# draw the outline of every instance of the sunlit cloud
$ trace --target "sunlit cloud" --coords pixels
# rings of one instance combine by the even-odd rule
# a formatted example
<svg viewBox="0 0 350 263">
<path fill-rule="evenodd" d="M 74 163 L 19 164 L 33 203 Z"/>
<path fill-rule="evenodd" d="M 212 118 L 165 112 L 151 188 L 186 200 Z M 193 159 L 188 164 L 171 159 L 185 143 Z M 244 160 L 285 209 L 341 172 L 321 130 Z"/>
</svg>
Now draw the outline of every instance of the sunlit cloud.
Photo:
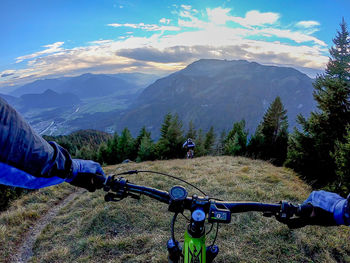
<svg viewBox="0 0 350 263">
<path fill-rule="evenodd" d="M 316 21 L 301 21 L 297 23 L 296 26 L 301 27 L 308 28 L 318 26 L 320 25 L 320 23 Z"/>
<path fill-rule="evenodd" d="M 167 26 L 152 24 L 146 24 L 142 23 L 136 24 L 124 23 L 126 24 L 111 23 L 113 24 L 108 24 L 108 26 L 117 27 L 128 27 L 136 29 L 140 29 L 148 31 L 179 31 L 180 29 L 179 27 L 173 26 Z"/>
<path fill-rule="evenodd" d="M 247 12 L 244 18 L 240 17 L 230 17 L 231 20 L 240 24 L 243 26 L 247 27 L 258 26 L 273 24 L 277 22 L 280 17 L 281 16 L 277 13 L 268 12 L 262 13 L 256 10 L 252 10 L 252 11 Z"/>
<path fill-rule="evenodd" d="M 159 18 L 157 24 L 135 23 L 110 23 L 108 26 L 127 30 L 122 34 L 116 35 L 116 39 L 101 39 L 89 42 L 84 46 L 72 48 L 64 48 L 64 42 L 58 42 L 44 46 L 42 51 L 18 57 L 15 62 L 25 64 L 23 69 L 10 69 L 0 72 L 0 86 L 34 80 L 38 78 L 80 74 L 88 72 L 95 73 L 140 72 L 159 73 L 172 72 L 183 68 L 190 63 L 201 58 L 226 59 L 228 60 L 241 59 L 258 62 L 264 64 L 284 65 L 317 69 L 323 69 L 328 60 L 327 53 L 327 44 L 313 35 L 319 26 L 317 21 L 301 21 L 295 24 L 295 29 L 291 29 L 290 25 L 283 27 L 280 20 L 281 14 L 270 12 L 261 12 L 257 10 L 251 10 L 241 17 L 233 15 L 233 9 L 220 7 L 198 11 L 187 4 L 177 8 L 172 12 L 178 16 L 171 19 L 163 17 Z M 140 31 L 146 32 L 141 36 L 136 33 Z"/>
<path fill-rule="evenodd" d="M 57 42 L 52 44 L 43 46 L 43 47 L 47 48 L 45 50 L 41 51 L 31 54 L 19 57 L 16 59 L 16 63 L 19 63 L 25 60 L 30 59 L 41 56 L 42 55 L 50 54 L 58 52 L 63 50 L 64 49 L 60 47 L 65 43 L 63 42 Z"/>
</svg>

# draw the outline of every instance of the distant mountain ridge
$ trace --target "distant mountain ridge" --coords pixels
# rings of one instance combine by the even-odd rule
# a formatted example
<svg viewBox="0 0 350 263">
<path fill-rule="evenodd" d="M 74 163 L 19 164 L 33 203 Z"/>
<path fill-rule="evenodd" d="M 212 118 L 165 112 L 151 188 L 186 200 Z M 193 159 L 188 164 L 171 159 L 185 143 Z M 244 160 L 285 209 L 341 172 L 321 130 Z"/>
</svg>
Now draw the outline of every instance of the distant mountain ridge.
<svg viewBox="0 0 350 263">
<path fill-rule="evenodd" d="M 49 89 L 58 93 L 64 93 L 69 92 L 77 95 L 80 99 L 85 98 L 92 98 L 110 95 L 120 91 L 131 90 L 135 91 L 148 85 L 158 78 L 154 75 L 138 73 L 103 74 L 95 74 L 87 73 L 82 75 L 74 77 L 66 77 L 51 79 L 38 80 L 17 88 L 8 95 L 19 97 L 25 94 L 38 94 L 43 92 L 48 89 Z"/>
<path fill-rule="evenodd" d="M 49 89 L 47 89 L 47 90 L 40 94 L 25 94 L 20 97 L 20 102 L 19 100 L 20 107 L 27 109 L 38 108 L 47 108 L 64 107 L 76 105 L 80 103 L 81 102 L 78 96 L 74 94 L 70 93 L 64 93 L 60 94 Z"/>
<path fill-rule="evenodd" d="M 296 116 L 300 114 L 307 115 L 316 107 L 312 94 L 313 90 L 312 81 L 308 76 L 292 68 L 261 65 L 257 63 L 242 60 L 232 61 L 204 59 L 192 63 L 184 69 L 158 80 L 146 88 L 140 95 L 134 106 L 123 114 L 116 125 L 118 130 L 128 126 L 134 133 L 144 124 L 153 133 L 158 134 L 164 115 L 169 112 L 178 113 L 185 127 L 191 119 L 197 128 L 208 130 L 212 124 L 219 131 L 223 129 L 231 129 L 233 123 L 245 119 L 246 126 L 250 133 L 254 132 L 269 104 L 274 100 L 276 96 L 280 96 L 288 112 L 290 128 L 296 125 Z"/>
</svg>

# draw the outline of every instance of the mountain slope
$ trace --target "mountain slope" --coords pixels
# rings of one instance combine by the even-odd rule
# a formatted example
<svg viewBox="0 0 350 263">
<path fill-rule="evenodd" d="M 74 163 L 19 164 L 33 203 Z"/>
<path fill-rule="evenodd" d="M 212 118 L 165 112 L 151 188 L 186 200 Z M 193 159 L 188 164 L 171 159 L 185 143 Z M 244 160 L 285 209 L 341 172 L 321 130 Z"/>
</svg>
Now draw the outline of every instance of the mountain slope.
<svg viewBox="0 0 350 263">
<path fill-rule="evenodd" d="M 296 125 L 295 121 L 297 114 L 308 115 L 315 106 L 312 95 L 312 80 L 304 74 L 292 68 L 269 66 L 264 66 L 254 62 L 240 61 L 200 60 L 169 76 L 158 80 L 143 91 L 132 109 L 124 114 L 118 125 L 119 129 L 124 126 L 129 127 L 133 130 L 137 130 L 142 125 L 146 125 L 152 132 L 157 134 L 164 115 L 168 112 L 178 113 L 186 126 L 189 120 L 193 120 L 196 127 L 207 130 L 212 125 L 219 130 L 232 128 L 232 123 L 244 119 L 250 132 L 254 132 L 264 113 L 276 96 L 280 96 L 288 112 L 289 122 L 291 127 Z"/>
<path fill-rule="evenodd" d="M 46 227 L 38 237 L 34 245 L 32 262 L 167 262 L 166 242 L 170 237 L 170 222 L 173 214 L 167 211 L 167 205 L 146 197 L 136 200 L 128 198 L 116 203 L 105 203 L 104 198 L 105 192 L 99 190 L 94 193 L 84 192 L 59 211 L 54 219 Z M 217 243 L 220 249 L 216 262 L 349 262 L 350 243 L 348 241 L 350 227 L 327 227 L 309 226 L 302 229 L 290 230 L 284 225 L 271 218 L 263 217 L 262 213 L 232 214 L 232 222 L 227 225 L 220 225 Z M 174 160 L 124 164 L 104 168 L 107 174 L 131 170 L 154 170 L 173 174 L 194 184 L 210 195 L 221 199 L 258 201 L 275 203 L 281 200 L 288 200 L 296 203 L 304 201 L 311 190 L 291 170 L 275 167 L 266 162 L 241 158 L 223 156 L 197 158 L 190 160 Z M 1 249 L 0 262 L 9 262 L 9 256 L 16 254 L 16 249 L 26 232 L 38 222 L 54 204 L 60 205 L 60 199 L 75 191 L 70 185 L 62 185 L 34 192 L 14 202 L 12 206 L 6 213 L 0 214 L 0 243 Z M 154 176 L 147 174 L 143 176 L 139 175 L 128 175 L 128 180 L 133 183 L 155 187 L 167 191 L 178 182 L 166 177 Z M 179 216 L 176 225 L 176 238 L 182 240 L 187 221 Z M 208 238 L 208 245 L 212 242 L 216 231 L 212 231 Z M 184 185 L 191 195 L 197 192 L 191 187 Z"/>
</svg>

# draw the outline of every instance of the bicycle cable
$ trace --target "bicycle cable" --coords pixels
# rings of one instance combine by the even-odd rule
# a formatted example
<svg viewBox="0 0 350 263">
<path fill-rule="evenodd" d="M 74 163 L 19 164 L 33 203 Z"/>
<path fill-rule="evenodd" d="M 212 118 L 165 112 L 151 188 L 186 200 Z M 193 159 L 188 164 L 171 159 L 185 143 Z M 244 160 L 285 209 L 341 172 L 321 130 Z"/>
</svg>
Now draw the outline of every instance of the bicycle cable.
<svg viewBox="0 0 350 263">
<path fill-rule="evenodd" d="M 206 234 L 207 237 L 208 235 L 211 231 L 212 231 L 214 223 L 215 222 L 211 223 L 211 226 L 209 230 Z"/>
<path fill-rule="evenodd" d="M 199 188 L 192 184 L 186 181 L 185 180 L 175 176 L 168 174 L 165 173 L 148 170 L 130 170 L 132 171 L 123 172 L 115 175 L 128 175 L 142 173 L 150 173 L 157 174 L 169 177 L 180 181 L 189 185 L 194 188 L 200 192 L 205 196 L 209 196 L 206 193 Z M 215 198 L 210 198 L 213 199 L 217 199 Z"/>
<path fill-rule="evenodd" d="M 219 224 L 217 221 L 217 226 L 215 235 L 212 245 L 213 247 L 215 243 L 217 238 L 219 228 Z"/>
</svg>

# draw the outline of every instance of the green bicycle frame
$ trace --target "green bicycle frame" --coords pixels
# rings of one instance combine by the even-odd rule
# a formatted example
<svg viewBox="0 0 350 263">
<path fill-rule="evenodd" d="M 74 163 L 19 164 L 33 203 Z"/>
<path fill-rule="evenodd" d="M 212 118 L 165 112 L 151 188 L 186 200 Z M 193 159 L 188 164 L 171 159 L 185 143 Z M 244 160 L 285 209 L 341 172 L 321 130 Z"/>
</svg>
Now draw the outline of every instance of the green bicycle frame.
<svg viewBox="0 0 350 263">
<path fill-rule="evenodd" d="M 183 257 L 184 263 L 206 263 L 206 247 L 205 243 L 206 239 L 206 235 L 204 231 L 204 233 L 201 237 L 197 238 L 192 237 L 188 232 L 186 229 L 185 236 L 183 247 Z"/>
</svg>

